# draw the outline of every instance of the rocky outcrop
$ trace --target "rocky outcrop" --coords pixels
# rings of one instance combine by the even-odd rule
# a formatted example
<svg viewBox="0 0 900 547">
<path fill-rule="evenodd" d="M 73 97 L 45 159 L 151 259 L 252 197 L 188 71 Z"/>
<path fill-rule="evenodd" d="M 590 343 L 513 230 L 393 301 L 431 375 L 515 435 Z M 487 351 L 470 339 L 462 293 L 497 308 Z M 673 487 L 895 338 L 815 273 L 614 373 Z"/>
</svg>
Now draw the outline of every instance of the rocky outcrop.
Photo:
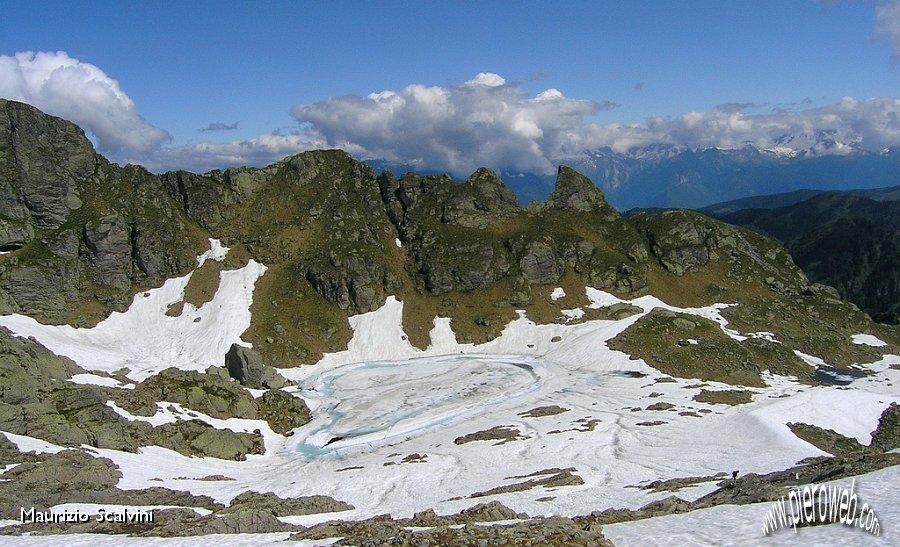
<svg viewBox="0 0 900 547">
<path fill-rule="evenodd" d="M 563 272 L 563 263 L 557 256 L 553 247 L 547 242 L 533 241 L 519 247 L 514 245 L 514 250 L 518 250 L 517 254 L 521 254 L 519 261 L 519 266 L 524 276 L 531 282 L 545 284 L 553 283 L 559 280 Z"/>
<path fill-rule="evenodd" d="M 300 398 L 275 389 L 268 390 L 260 398 L 255 398 L 237 382 L 232 380 L 223 368 L 211 367 L 204 373 L 177 370 L 172 367 L 138 384 L 133 390 L 119 390 L 115 395 L 119 404 L 134 414 L 149 416 L 157 413 L 157 401 L 178 403 L 189 409 L 201 412 L 214 418 L 225 419 L 233 417 L 265 420 L 275 432 L 283 434 L 310 421 L 310 412 L 304 401 Z M 177 422 L 170 432 L 186 440 L 184 445 L 195 450 L 227 459 L 235 459 L 226 455 L 237 455 L 240 460 L 246 453 L 260 453 L 263 449 L 260 436 L 213 429 L 206 431 L 202 422 L 189 426 L 183 424 L 191 422 Z M 217 433 L 223 437 L 230 437 L 221 442 L 215 439 Z M 178 450 L 176 443 L 162 444 Z M 156 436 L 165 443 L 163 433 Z"/>
<path fill-rule="evenodd" d="M 440 220 L 445 223 L 456 224 L 463 226 L 484 228 L 496 219 L 519 211 L 518 201 L 514 194 L 492 170 L 484 168 L 480 168 L 468 178 L 458 191 L 450 195 L 448 201 L 444 204 Z"/>
<path fill-rule="evenodd" d="M 364 253 L 351 252 L 343 255 L 330 250 L 326 256 L 312 261 L 306 273 L 306 279 L 319 294 L 350 314 L 357 314 L 373 311 L 383 304 L 387 295 L 397 291 L 401 284 L 396 275 L 388 269 L 383 262 L 373 260 Z"/>
<path fill-rule="evenodd" d="M 72 375 L 85 372 L 69 359 L 55 355 L 33 341 L 15 338 L 2 328 L 0 332 L 0 430 L 36 437 L 64 446 L 86 445 L 123 450 L 134 450 L 143 440 L 142 432 L 128 424 L 104 404 L 108 398 L 101 388 L 95 386 L 77 385 L 66 382 Z"/>
<path fill-rule="evenodd" d="M 589 179 L 571 168 L 561 165 L 558 170 L 555 190 L 550 195 L 545 205 L 546 208 L 571 212 L 590 213 L 596 213 L 608 220 L 615 220 L 620 216 L 607 202 L 599 188 Z"/>
<path fill-rule="evenodd" d="M 255 389 L 279 389 L 285 386 L 285 379 L 272 367 L 265 364 L 261 356 L 257 351 L 234 343 L 225 356 L 225 366 L 230 376 L 244 386 Z"/>
<path fill-rule="evenodd" d="M 195 455 L 212 457 L 223 459 L 240 461 L 245 460 L 248 454 L 263 454 L 265 450 L 262 436 L 257 432 L 252 434 L 228 430 L 218 429 L 200 420 L 180 420 L 173 423 L 164 424 L 153 428 L 149 444 L 153 444 L 174 450 L 185 455 Z"/>
<path fill-rule="evenodd" d="M 19 231 L 33 233 L 33 228 L 54 229 L 62 226 L 71 211 L 80 208 L 79 183 L 91 175 L 104 160 L 96 154 L 82 130 L 70 122 L 46 115 L 33 107 L 20 103 L 0 99 L 0 217 L 18 224 Z"/>
<path fill-rule="evenodd" d="M 290 434 L 291 430 L 309 423 L 311 419 L 310 411 L 303 399 L 292 395 L 284 391 L 276 390 L 268 390 L 257 401 L 259 408 L 259 417 L 267 422 L 274 432 L 281 434 Z"/>
<path fill-rule="evenodd" d="M 143 535 L 149 536 L 173 537 L 192 536 L 204 536 L 212 534 L 253 534 L 291 531 L 297 528 L 281 521 L 269 511 L 251 508 L 245 508 L 238 511 L 217 515 L 199 516 L 192 511 L 183 511 L 177 515 L 173 515 L 165 525 L 153 528 Z"/>
<path fill-rule="evenodd" d="M 530 518 L 525 514 L 516 512 L 495 501 L 487 504 L 480 504 L 454 515 L 440 516 L 431 510 L 421 512 L 408 519 L 394 519 L 387 515 L 375 517 L 361 521 L 333 521 L 317 525 L 292 535 L 291 540 L 318 540 L 334 537 L 343 537 L 335 545 L 522 545 L 603 547 L 613 545 L 603 537 L 601 525 L 583 525 L 575 519 L 555 517 L 545 518 Z M 485 524 L 492 522 L 525 519 L 515 524 Z M 411 528 L 425 528 L 417 531 Z"/>
<path fill-rule="evenodd" d="M 266 511 L 278 517 L 286 516 L 325 513 L 344 511 L 355 509 L 352 505 L 332 498 L 328 496 L 308 496 L 284 499 L 271 492 L 262 494 L 248 491 L 236 496 L 225 511 L 227 513 L 235 513 L 249 509 Z"/>
<path fill-rule="evenodd" d="M 872 433 L 870 446 L 874 449 L 887 452 L 900 448 L 900 406 L 896 403 L 892 403 L 881 415 L 877 429 Z"/>
<path fill-rule="evenodd" d="M 105 284 L 123 290 L 130 288 L 134 264 L 132 257 L 132 238 L 130 228 L 122 217 L 117 214 L 102 217 L 96 221 L 90 222 L 84 226 L 83 235 L 84 244 L 81 250 L 82 257 L 92 266 L 98 277 Z"/>
<path fill-rule="evenodd" d="M 247 454 L 264 452 L 261 435 L 221 430 L 195 420 L 181 421 L 156 427 L 141 421 L 129 421 L 114 411 L 106 402 L 115 400 L 146 415 L 153 415 L 158 411 L 157 401 L 183 402 L 188 408 L 197 409 L 225 418 L 233 416 L 229 412 L 245 412 L 255 417 L 261 406 L 276 424 L 295 424 L 309 417 L 305 404 L 299 398 L 292 404 L 274 404 L 278 397 L 270 397 L 259 405 L 242 389 L 228 390 L 230 382 L 207 382 L 203 376 L 169 374 L 149 383 L 143 382 L 134 390 L 75 384 L 67 381 L 72 375 L 85 372 L 67 358 L 56 356 L 33 341 L 14 337 L 2 329 L 0 338 L 0 430 L 42 439 L 61 446 L 89 446 L 133 452 L 142 446 L 157 445 L 173 449 L 187 455 L 209 456 L 226 459 L 243 459 Z M 290 419 L 281 416 L 273 409 L 293 411 Z"/>
<path fill-rule="evenodd" d="M 157 375 L 148 378 L 137 385 L 122 402 L 129 411 L 142 415 L 152 415 L 156 413 L 156 402 L 163 401 L 178 403 L 197 411 L 202 412 L 214 418 L 223 418 L 237 417 L 255 419 L 257 410 L 253 397 L 237 383 L 232 381 L 224 369 L 216 367 L 211 367 L 204 373 L 193 371 L 184 371 L 173 368 L 165 369 Z"/>
<path fill-rule="evenodd" d="M 63 503 L 91 503 L 137 505 L 180 505 L 216 509 L 222 507 L 207 496 L 199 496 L 158 488 L 135 490 L 120 490 L 116 486 L 122 475 L 112 461 L 105 458 L 93 457 L 80 450 L 65 450 L 55 454 L 42 454 L 34 461 L 22 463 L 3 474 L 3 479 L 0 483 L 0 518 L 19 519 L 21 507 L 32 508 L 41 511 Z"/>
<path fill-rule="evenodd" d="M 668 211 L 654 218 L 655 222 L 644 224 L 652 253 L 667 270 L 676 275 L 699 270 L 712 260 L 719 260 L 718 250 L 726 248 L 734 248 L 737 243 L 734 229 L 726 225 L 712 221 L 702 215 L 680 211 Z"/>
<path fill-rule="evenodd" d="M 114 310 L 123 311 L 136 290 L 157 286 L 167 279 L 186 272 L 206 245 L 206 236 L 185 214 L 156 177 L 140 167 L 111 165 L 95 152 L 81 129 L 69 122 L 44 114 L 29 105 L 0 99 L 0 251 L 12 251 L 0 258 L 0 313 L 18 312 L 34 316 L 44 322 L 90 325 Z"/>
</svg>

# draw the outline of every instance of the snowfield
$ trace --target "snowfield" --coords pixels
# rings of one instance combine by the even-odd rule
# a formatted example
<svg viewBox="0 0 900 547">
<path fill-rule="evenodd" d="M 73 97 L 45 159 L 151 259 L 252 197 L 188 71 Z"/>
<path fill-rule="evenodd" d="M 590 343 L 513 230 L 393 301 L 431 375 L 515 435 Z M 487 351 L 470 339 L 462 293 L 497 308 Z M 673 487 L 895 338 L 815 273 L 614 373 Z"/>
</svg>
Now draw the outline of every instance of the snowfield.
<svg viewBox="0 0 900 547">
<path fill-rule="evenodd" d="M 536 325 L 522 313 L 495 340 L 478 346 L 457 343 L 447 318 L 435 318 L 428 350 L 411 347 L 401 324 L 403 303 L 391 296 L 380 310 L 349 318 L 354 335 L 346 350 L 324 356 L 317 365 L 278 371 L 297 385 L 285 389 L 306 399 L 314 420 L 287 437 L 273 433 L 264 421 L 198 417 L 217 428 L 264 433 L 266 453 L 240 462 L 187 457 L 161 447 L 146 447 L 135 453 L 85 447 L 88 452 L 114 460 L 123 473 L 119 488 L 134 489 L 162 486 L 228 502 L 243 491 L 272 492 L 282 497 L 327 495 L 355 506 L 353 511 L 290 518 L 290 522 L 305 525 L 332 519 L 360 519 L 386 513 L 402 518 L 429 508 L 446 515 L 492 499 L 530 515 L 578 515 L 613 507 L 634 509 L 670 495 L 637 488 L 654 480 L 713 475 L 733 471 L 762 473 L 783 469 L 824 452 L 795 436 L 785 424 L 797 421 L 831 429 L 867 444 L 883 410 L 900 399 L 899 356 L 891 355 L 864 367 L 872 373 L 845 386 L 809 387 L 788 377 L 766 376 L 767 387 L 755 389 L 752 403 L 735 406 L 692 401 L 701 390 L 695 378 L 668 378 L 642 361 L 609 349 L 605 344 L 656 306 L 711 319 L 736 340 L 768 333 L 740 333 L 729 328 L 720 313 L 728 304 L 679 309 L 649 295 L 629 301 L 644 312 L 616 321 Z M 198 309 L 188 306 L 179 318 L 164 315 L 170 305 L 179 301 L 190 276 L 169 280 L 162 287 L 137 295 L 127 313 L 115 313 L 92 329 L 42 325 L 22 315 L 0 316 L 0 324 L 19 336 L 31 336 L 57 354 L 68 356 L 86 370 L 107 373 L 127 369 L 127 378 L 137 382 L 172 366 L 192 371 L 223 365 L 225 353 L 249 325 L 253 286 L 266 267 L 253 261 L 242 269 L 223 272 L 216 298 Z M 728 532 L 758 545 L 764 506 L 724 507 L 608 527 L 608 537 L 618 544 L 651 544 L 678 529 L 677 544 L 730 543 Z M 582 484 L 539 486 L 483 496 L 478 493 L 524 483 L 527 475 L 553 469 L 570 469 Z M 875 504 L 886 530 L 900 523 L 887 512 L 896 509 L 898 471 L 887 469 L 858 483 L 882 480 L 895 487 Z M 194 411 L 161 401 L 156 417 L 136 417 L 109 403 L 121 416 L 160 424 Z M 109 538 L 77 537 L 32 539 L 36 545 L 100 545 Z M 22 450 L 56 451 L 62 449 L 34 438 L 5 434 Z M 250 545 L 282 540 L 286 533 L 256 537 L 216 537 L 214 542 Z M 589 288 L 590 308 L 624 302 L 610 294 Z M 677 493 L 691 501 L 717 488 L 712 480 Z M 86 374 L 71 379 L 76 382 L 117 385 L 105 376 Z M 228 251 L 215 241 L 201 259 L 221 260 Z M 141 544 L 182 545 L 187 539 L 130 541 Z M 796 538 L 817 541 L 819 531 L 804 530 Z M 861 333 L 853 342 L 877 345 L 877 339 Z M 733 389 L 731 385 L 705 382 L 705 390 Z M 803 356 L 814 367 L 828 356 Z M 213 474 L 235 479 L 226 481 L 198 480 Z M 850 539 L 872 540 L 865 534 L 853 530 Z M 654 410 L 647 408 L 662 401 L 672 408 Z M 777 535 L 779 542 L 794 532 L 788 530 Z"/>
<path fill-rule="evenodd" d="M 877 537 L 857 528 L 839 523 L 809 527 L 781 529 L 764 536 L 761 530 L 767 513 L 773 507 L 771 502 L 743 505 L 724 505 L 677 515 L 672 515 L 604 526 L 604 535 L 616 545 L 666 546 L 670 545 L 691 546 L 726 545 L 737 547 L 767 545 L 789 546 L 834 545 L 848 546 L 897 545 L 899 536 L 894 523 L 900 522 L 900 505 L 896 502 L 900 494 L 900 467 L 895 466 L 856 477 L 855 486 L 861 503 L 868 503 L 881 523 L 880 533 Z M 820 484 L 849 489 L 851 479 L 841 479 Z"/>
</svg>

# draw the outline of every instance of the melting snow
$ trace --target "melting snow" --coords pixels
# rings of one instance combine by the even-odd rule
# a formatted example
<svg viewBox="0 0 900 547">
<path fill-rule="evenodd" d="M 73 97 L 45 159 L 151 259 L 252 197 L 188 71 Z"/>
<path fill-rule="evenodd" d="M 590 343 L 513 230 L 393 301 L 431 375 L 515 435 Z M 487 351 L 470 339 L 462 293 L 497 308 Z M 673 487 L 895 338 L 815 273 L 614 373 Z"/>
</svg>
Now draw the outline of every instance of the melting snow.
<svg viewBox="0 0 900 547">
<path fill-rule="evenodd" d="M 887 343 L 872 335 L 866 334 L 856 334 L 852 336 L 852 343 L 860 345 L 867 345 L 875 347 L 880 347 L 887 346 Z"/>
<path fill-rule="evenodd" d="M 612 507 L 636 508 L 669 495 L 632 487 L 659 479 L 711 475 L 724 471 L 769 472 L 824 452 L 792 435 L 785 423 L 802 422 L 828 428 L 867 443 L 883 409 L 899 399 L 900 371 L 891 368 L 900 358 L 892 355 L 866 366 L 873 374 L 844 388 L 804 386 L 789 378 L 766 374 L 767 387 L 755 390 L 752 403 L 736 406 L 701 403 L 692 399 L 700 390 L 695 379 L 656 382 L 664 376 L 643 362 L 608 348 L 606 343 L 656 307 L 711 319 L 734 339 L 744 339 L 720 314 L 729 304 L 680 309 L 651 296 L 625 301 L 603 291 L 587 289 L 591 309 L 627 302 L 643 310 L 625 319 L 537 325 L 521 312 L 495 340 L 479 345 L 459 344 L 447 318 L 435 317 L 428 349 L 413 348 L 402 328 L 403 303 L 391 296 L 379 310 L 349 318 L 354 335 L 346 350 L 325 355 L 317 365 L 280 370 L 312 408 L 314 420 L 287 437 L 276 435 L 263 420 L 218 420 L 180 405 L 162 402 L 154 417 L 135 416 L 109 402 L 111 408 L 127 419 L 158 423 L 196 417 L 218 428 L 263 433 L 266 452 L 239 462 L 185 456 L 160 447 L 144 447 L 133 453 L 91 448 L 91 452 L 112 459 L 124 473 L 118 487 L 129 489 L 163 486 L 209 496 L 225 504 L 243 491 L 273 492 L 283 497 L 326 494 L 357 507 L 339 518 L 364 518 L 388 512 L 399 518 L 430 507 L 445 515 L 491 499 L 532 515 L 575 515 Z M 171 366 L 195 371 L 223 362 L 224 354 L 249 325 L 253 286 L 266 267 L 252 261 L 244 268 L 222 273 L 217 296 L 198 310 L 188 305 L 180 318 L 164 315 L 170 304 L 180 300 L 189 275 L 137 296 L 127 313 L 115 313 L 92 329 L 46 326 L 22 315 L 0 316 L 0 323 L 20 336 L 32 336 L 56 353 L 69 356 L 85 369 L 111 372 L 127 367 L 129 379 L 140 380 Z M 513 478 L 553 468 L 573 467 L 585 484 L 554 488 L 549 503 L 545 487 L 473 499 L 471 494 L 523 481 Z M 517 432 L 509 442 L 482 440 L 457 445 L 456 439 L 499 426 Z M 22 450 L 58 451 L 62 448 L 20 435 L 5 434 Z M 528 410 L 553 404 L 568 410 L 555 415 L 527 417 Z M 82 375 L 75 381 L 100 383 L 110 380 L 97 375 Z M 231 481 L 199 481 L 212 473 L 231 477 Z M 208 259 L 228 251 L 212 241 Z M 655 401 L 671 403 L 671 410 L 648 410 Z M 683 495 L 700 495 L 713 486 L 702 484 Z M 734 386 L 708 381 L 707 389 L 728 389 Z M 66 536 L 66 545 L 77 544 L 79 537 Z M 800 355 L 814 365 L 817 357 Z"/>
<path fill-rule="evenodd" d="M 681 545 L 686 546 L 725 545 L 733 546 L 784 545 L 796 546 L 819 545 L 864 546 L 877 545 L 897 545 L 900 540 L 893 523 L 900 522 L 900 506 L 897 502 L 900 467 L 896 466 L 856 477 L 855 490 L 860 504 L 867 503 L 878 518 L 881 536 L 876 537 L 859 528 L 838 524 L 832 524 L 798 528 L 796 534 L 792 528 L 781 529 L 766 537 L 761 532 L 767 514 L 772 507 L 772 501 L 745 505 L 725 505 L 685 513 L 603 526 L 604 535 L 616 545 L 624 547 L 633 545 L 650 546 Z M 824 487 L 850 488 L 851 478 L 846 478 L 822 483 Z"/>
<path fill-rule="evenodd" d="M 127 377 L 138 382 L 171 366 L 185 370 L 204 370 L 212 364 L 220 365 L 231 344 L 240 341 L 240 336 L 250 325 L 250 307 L 255 282 L 267 269 L 252 259 L 244 268 L 221 272 L 219 288 L 213 300 L 197 309 L 185 303 L 183 314 L 174 318 L 165 314 L 169 306 L 180 301 L 191 274 L 166 281 L 163 286 L 136 295 L 128 311 L 124 313 L 113 312 L 108 318 L 92 328 L 77 328 L 67 325 L 44 325 L 27 316 L 15 314 L 0 317 L 0 323 L 19 337 L 33 336 L 54 353 L 68 357 L 87 370 L 113 372 L 128 368 Z"/>
<path fill-rule="evenodd" d="M 210 250 L 206 251 L 197 257 L 197 268 L 201 267 L 207 259 L 211 259 L 220 262 L 225 258 L 230 250 L 230 248 L 223 246 L 218 239 L 209 238 L 210 246 Z"/>
</svg>

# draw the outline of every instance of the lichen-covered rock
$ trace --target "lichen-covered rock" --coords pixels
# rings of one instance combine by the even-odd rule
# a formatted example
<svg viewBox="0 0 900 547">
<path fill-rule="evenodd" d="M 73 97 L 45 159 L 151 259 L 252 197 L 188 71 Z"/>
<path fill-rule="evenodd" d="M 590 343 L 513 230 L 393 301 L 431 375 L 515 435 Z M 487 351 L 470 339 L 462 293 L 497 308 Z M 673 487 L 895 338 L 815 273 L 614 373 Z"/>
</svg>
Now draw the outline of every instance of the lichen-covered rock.
<svg viewBox="0 0 900 547">
<path fill-rule="evenodd" d="M 248 454 L 262 454 L 265 450 L 263 439 L 259 432 L 251 433 L 235 432 L 228 430 L 217 429 L 200 420 L 180 420 L 173 423 L 164 424 L 153 429 L 151 436 L 151 443 L 171 449 L 186 455 L 194 455 L 240 461 L 245 460 Z"/>
<path fill-rule="evenodd" d="M 79 182 L 91 175 L 102 160 L 95 152 L 82 130 L 72 123 L 44 114 L 35 108 L 22 103 L 0 99 L 0 185 L 0 216 L 20 221 L 25 225 L 49 230 L 63 225 L 71 209 L 77 209 L 79 202 L 77 195 Z"/>
<path fill-rule="evenodd" d="M 104 448 L 132 451 L 142 444 L 143 434 L 151 428 L 146 424 L 130 424 L 114 413 L 105 403 L 108 399 L 107 391 L 96 386 L 71 384 L 67 381 L 73 374 L 85 372 L 67 358 L 56 356 L 35 342 L 10 336 L 5 329 L 0 329 L 0 429 L 11 433 L 35 437 L 63 446 L 79 446 L 83 444 Z"/>
<path fill-rule="evenodd" d="M 676 275 L 682 275 L 687 272 L 698 270 L 717 257 L 716 250 L 722 247 L 735 246 L 734 229 L 701 216 L 679 211 L 673 211 L 660 214 L 660 224 L 653 224 L 647 232 L 650 243 L 650 249 L 664 267 L 670 272 Z"/>
<path fill-rule="evenodd" d="M 19 520 L 21 507 L 34 508 L 39 512 L 64 503 L 88 503 L 130 505 L 169 505 L 207 508 L 215 511 L 223 507 L 207 496 L 195 496 L 188 493 L 159 488 L 151 488 L 135 490 L 120 490 L 116 485 L 123 475 L 110 459 L 91 456 L 81 450 L 64 450 L 55 454 L 45 454 L 35 455 L 3 474 L 3 479 L 0 483 L 0 518 Z M 25 531 L 26 527 L 22 526 L 15 529 L 5 531 Z M 45 531 L 45 524 L 39 524 L 41 531 Z"/>
<path fill-rule="evenodd" d="M 280 434 L 288 434 L 291 430 L 309 423 L 311 418 L 309 409 L 303 399 L 279 390 L 269 390 L 256 400 L 259 406 L 259 417 L 267 421 L 272 430 Z"/>
<path fill-rule="evenodd" d="M 117 214 L 102 217 L 96 221 L 88 223 L 84 228 L 84 246 L 82 250 L 83 256 L 93 267 L 96 272 L 96 278 L 102 284 L 124 290 L 130 288 L 133 264 L 132 257 L 132 241 L 130 229 L 123 218 Z"/>
<path fill-rule="evenodd" d="M 177 403 L 215 418 L 226 418 L 235 417 L 257 419 L 257 406 L 252 396 L 239 384 L 231 379 L 223 368 L 211 367 L 204 373 L 169 368 L 139 383 L 133 390 L 124 391 L 119 394 L 121 404 L 132 412 L 143 415 L 154 415 L 157 410 L 156 402 L 164 401 Z"/>
<path fill-rule="evenodd" d="M 896 403 L 892 403 L 881 415 L 877 429 L 872 433 L 871 442 L 871 447 L 886 452 L 900 448 L 900 406 Z"/>
<path fill-rule="evenodd" d="M 296 528 L 279 520 L 270 511 L 250 508 L 245 508 L 240 510 L 219 515 L 209 515 L 201 517 L 195 517 L 185 514 L 185 518 L 174 520 L 163 527 L 155 528 L 144 535 L 169 537 L 192 536 L 204 536 L 212 534 L 249 534 L 291 531 Z"/>
<path fill-rule="evenodd" d="M 284 499 L 271 492 L 262 494 L 248 491 L 240 494 L 232 500 L 225 512 L 230 513 L 251 509 L 268 511 L 279 517 L 286 516 L 325 513 L 351 510 L 355 508 L 351 505 L 334 499 L 328 496 L 307 496 Z"/>
<path fill-rule="evenodd" d="M 394 273 L 387 270 L 381 261 L 375 260 L 366 253 L 357 253 L 341 254 L 331 251 L 326 253 L 327 257 L 311 261 L 306 274 L 306 279 L 319 294 L 350 314 L 355 314 L 373 311 L 382 305 L 387 295 L 401 287 L 399 281 Z"/>
<path fill-rule="evenodd" d="M 517 199 L 513 193 L 491 169 L 480 168 L 467 179 L 458 192 L 452 193 L 442 209 L 441 222 L 456 224 L 463 226 L 484 228 L 497 218 L 520 211 Z"/>
<path fill-rule="evenodd" d="M 24 222 L 17 222 L 8 220 L 0 219 L 0 251 L 11 251 L 22 247 L 31 241 L 34 236 L 34 228 L 30 223 Z"/>
<path fill-rule="evenodd" d="M 99 492 L 107 491 L 115 487 L 122 475 L 109 459 L 94 458 L 79 450 L 65 450 L 55 454 L 46 456 L 43 462 L 24 462 L 4 474 L 4 481 L 0 481 L 0 516 L 7 518 L 18 518 L 20 507 L 34 507 L 38 510 L 44 510 L 59 503 L 79 501 L 89 503 L 91 499 L 96 499 Z"/>
<path fill-rule="evenodd" d="M 167 279 L 187 272 L 194 264 L 194 258 L 207 246 L 206 234 L 189 219 L 158 178 L 140 167 L 112 165 L 95 152 L 82 130 L 70 122 L 41 113 L 29 105 L 0 99 L 0 251 L 12 251 L 0 258 L 0 312 L 26 313 L 44 322 L 92 325 L 113 311 L 124 311 L 135 291 L 159 285 Z"/>
<path fill-rule="evenodd" d="M 522 255 L 518 262 L 522 272 L 528 280 L 534 283 L 546 284 L 553 283 L 559 280 L 563 272 L 563 266 L 550 244 L 543 242 L 530 242 L 526 246 Z"/>
</svg>

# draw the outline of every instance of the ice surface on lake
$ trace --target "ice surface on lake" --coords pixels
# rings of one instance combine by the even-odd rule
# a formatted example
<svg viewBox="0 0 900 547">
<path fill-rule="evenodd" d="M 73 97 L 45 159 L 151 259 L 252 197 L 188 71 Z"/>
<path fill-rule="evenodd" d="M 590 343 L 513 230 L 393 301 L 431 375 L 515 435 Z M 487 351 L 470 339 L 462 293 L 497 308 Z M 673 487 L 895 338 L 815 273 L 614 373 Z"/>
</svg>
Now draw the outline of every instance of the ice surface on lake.
<svg viewBox="0 0 900 547">
<path fill-rule="evenodd" d="M 427 430 L 456 423 L 484 413 L 497 404 L 516 400 L 541 387 L 544 368 L 540 363 L 520 358 L 482 355 L 450 355 L 391 362 L 378 362 L 343 365 L 301 383 L 301 396 L 316 407 L 315 421 L 301 430 L 302 437 L 298 451 L 309 458 L 356 446 L 371 446 L 396 437 L 411 436 Z"/>
</svg>

